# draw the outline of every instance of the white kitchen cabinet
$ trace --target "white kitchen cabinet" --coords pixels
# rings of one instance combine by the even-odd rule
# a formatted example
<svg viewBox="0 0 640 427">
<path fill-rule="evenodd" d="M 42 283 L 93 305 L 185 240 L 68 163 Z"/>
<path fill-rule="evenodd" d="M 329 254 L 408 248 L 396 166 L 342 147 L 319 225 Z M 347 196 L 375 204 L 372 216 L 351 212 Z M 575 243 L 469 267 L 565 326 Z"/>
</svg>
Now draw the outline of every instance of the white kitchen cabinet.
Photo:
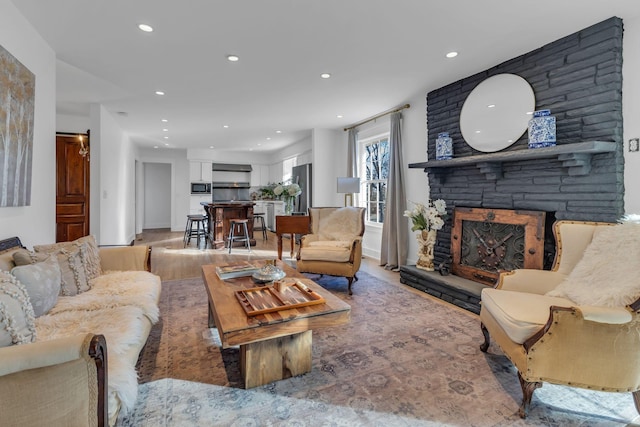
<svg viewBox="0 0 640 427">
<path fill-rule="evenodd" d="M 269 181 L 269 166 L 265 165 L 253 164 L 252 169 L 250 181 L 252 187 L 260 187 L 268 185 Z"/>
<path fill-rule="evenodd" d="M 212 182 L 212 162 L 190 161 L 190 182 Z"/>
</svg>

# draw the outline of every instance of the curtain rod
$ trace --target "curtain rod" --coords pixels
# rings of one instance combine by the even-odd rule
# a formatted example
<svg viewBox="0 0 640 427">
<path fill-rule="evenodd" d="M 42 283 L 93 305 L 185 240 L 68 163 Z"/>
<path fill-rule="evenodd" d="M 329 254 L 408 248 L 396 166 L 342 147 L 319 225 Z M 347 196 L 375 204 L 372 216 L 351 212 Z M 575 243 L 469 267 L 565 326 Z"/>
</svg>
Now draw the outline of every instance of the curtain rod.
<svg viewBox="0 0 640 427">
<path fill-rule="evenodd" d="M 344 131 L 347 131 L 355 128 L 371 121 L 373 121 L 377 119 L 386 115 L 401 111 L 404 109 L 410 108 L 410 104 L 406 104 L 404 105 L 384 112 L 364 120 L 360 122 L 345 128 L 344 127 Z"/>
</svg>

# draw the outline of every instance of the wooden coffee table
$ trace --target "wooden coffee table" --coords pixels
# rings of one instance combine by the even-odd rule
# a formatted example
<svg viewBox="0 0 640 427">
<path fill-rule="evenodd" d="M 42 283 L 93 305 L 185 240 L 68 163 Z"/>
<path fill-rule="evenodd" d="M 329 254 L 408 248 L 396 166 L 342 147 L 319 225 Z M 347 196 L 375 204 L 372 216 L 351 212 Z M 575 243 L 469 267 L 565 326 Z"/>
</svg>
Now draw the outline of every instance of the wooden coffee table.
<svg viewBox="0 0 640 427">
<path fill-rule="evenodd" d="M 323 298 L 324 303 L 266 313 L 253 316 L 248 316 L 236 296 L 236 291 L 258 287 L 251 277 L 239 277 L 222 281 L 216 273 L 215 265 L 206 265 L 202 267 L 203 278 L 208 295 L 209 317 L 209 327 L 217 327 L 223 348 L 240 345 L 240 367 L 245 383 L 245 388 L 251 388 L 311 371 L 312 347 L 312 329 L 322 327 L 330 327 L 350 322 L 350 306 L 337 297 L 282 262 L 277 260 L 277 266 L 286 272 L 287 278 L 300 278 L 309 289 Z M 252 264 L 263 266 L 265 261 L 252 261 Z"/>
</svg>

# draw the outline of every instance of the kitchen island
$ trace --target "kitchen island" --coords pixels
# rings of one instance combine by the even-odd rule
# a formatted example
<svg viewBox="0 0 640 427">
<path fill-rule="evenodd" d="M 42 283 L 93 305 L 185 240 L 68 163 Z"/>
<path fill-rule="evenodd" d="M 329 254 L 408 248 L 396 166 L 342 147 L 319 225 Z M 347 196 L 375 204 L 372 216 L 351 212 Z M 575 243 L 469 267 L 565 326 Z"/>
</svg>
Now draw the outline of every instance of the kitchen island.
<svg viewBox="0 0 640 427">
<path fill-rule="evenodd" d="M 255 203 L 252 201 L 231 201 L 227 202 L 212 202 L 214 203 L 201 202 L 208 218 L 207 231 L 208 229 L 208 237 L 213 249 L 219 249 L 227 247 L 227 241 L 231 230 L 230 223 L 230 219 L 250 219 L 248 226 L 250 241 L 250 245 L 254 246 L 256 242 L 253 236 L 253 208 Z M 233 246 L 239 246 L 244 245 L 244 242 L 235 242 Z M 242 234 L 242 230 L 235 230 L 234 235 Z"/>
</svg>

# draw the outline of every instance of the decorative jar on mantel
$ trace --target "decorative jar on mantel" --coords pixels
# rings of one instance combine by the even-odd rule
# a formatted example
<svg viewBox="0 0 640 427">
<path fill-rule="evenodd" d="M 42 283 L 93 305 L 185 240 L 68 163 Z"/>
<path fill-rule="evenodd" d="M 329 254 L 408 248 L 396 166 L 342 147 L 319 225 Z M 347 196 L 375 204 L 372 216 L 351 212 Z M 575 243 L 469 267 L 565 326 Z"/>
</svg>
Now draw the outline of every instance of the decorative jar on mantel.
<svg viewBox="0 0 640 427">
<path fill-rule="evenodd" d="M 533 118 L 529 121 L 528 130 L 529 148 L 533 149 L 538 148 L 550 147 L 556 145 L 556 118 L 550 114 L 550 110 L 546 110 L 534 111 Z"/>
<path fill-rule="evenodd" d="M 453 158 L 453 151 L 452 138 L 450 137 L 448 132 L 440 132 L 436 141 L 436 160 L 448 160 Z"/>
</svg>

